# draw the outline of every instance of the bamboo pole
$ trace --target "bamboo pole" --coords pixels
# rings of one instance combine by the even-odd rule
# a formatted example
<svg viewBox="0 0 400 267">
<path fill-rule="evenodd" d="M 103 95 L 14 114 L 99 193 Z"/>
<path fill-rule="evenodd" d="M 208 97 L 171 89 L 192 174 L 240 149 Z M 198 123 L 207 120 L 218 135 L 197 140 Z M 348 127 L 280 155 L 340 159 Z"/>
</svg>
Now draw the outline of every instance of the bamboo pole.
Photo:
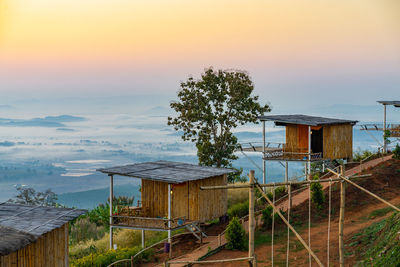
<svg viewBox="0 0 400 267">
<path fill-rule="evenodd" d="M 265 121 L 263 121 L 263 159 L 262 157 L 263 165 L 263 183 L 266 183 L 266 163 L 265 159 L 266 147 L 265 149 L 266 143 L 266 134 Z"/>
<path fill-rule="evenodd" d="M 283 186 L 290 185 L 300 185 L 314 183 L 323 183 L 340 181 L 343 179 L 341 178 L 327 178 L 327 179 L 299 181 L 298 182 L 290 181 L 286 183 L 287 182 L 282 182 L 263 184 L 259 184 L 256 186 L 265 187 Z M 203 190 L 227 189 L 248 188 L 250 187 L 250 184 L 245 184 L 241 185 L 232 185 L 210 186 L 201 186 L 200 189 Z M 349 178 L 353 179 L 354 178 L 361 178 L 370 177 L 373 175 L 369 174 L 368 174 L 363 175 L 351 176 Z M 333 173 L 337 175 L 336 171 Z M 329 170 L 328 167 L 327 170 Z"/>
<path fill-rule="evenodd" d="M 171 229 L 171 184 L 168 183 L 168 234 L 169 252 L 169 256 L 171 259 L 172 255 L 172 246 Z"/>
<path fill-rule="evenodd" d="M 290 229 L 295 235 L 302 244 L 311 255 L 317 263 L 320 266 L 324 267 L 324 266 L 317 256 L 315 254 L 308 246 L 306 242 L 303 239 L 297 232 L 293 227 L 294 226 L 290 225 L 286 219 L 279 210 L 280 209 L 276 209 L 272 202 L 265 193 L 260 185 L 256 183 L 256 186 L 260 191 L 263 196 L 272 207 L 282 220 Z"/>
<path fill-rule="evenodd" d="M 386 138 L 386 104 L 384 104 L 384 118 L 383 133 L 383 152 L 386 153 L 387 151 L 387 144 L 385 136 Z"/>
<path fill-rule="evenodd" d="M 113 249 L 113 230 L 112 226 L 113 222 L 113 186 L 113 175 L 109 175 L 110 179 L 110 193 L 109 210 L 110 216 L 109 220 L 110 226 L 110 235 L 109 237 L 110 249 Z"/>
<path fill-rule="evenodd" d="M 341 179 L 342 179 L 368 194 L 382 202 L 396 210 L 400 212 L 400 209 L 394 205 L 378 196 L 377 195 L 362 187 L 350 180 L 342 175 L 340 175 L 336 172 L 328 168 L 327 169 L 327 170 L 341 177 Z"/>
<path fill-rule="evenodd" d="M 251 188 L 250 186 L 249 191 L 249 246 L 248 257 L 253 259 L 254 255 L 254 234 L 255 228 L 254 207 L 254 201 L 255 197 L 254 192 L 254 178 L 255 180 L 254 170 L 251 170 L 249 176 Z M 253 265 L 250 260 L 249 262 L 251 267 Z"/>
<path fill-rule="evenodd" d="M 145 230 L 141 230 L 141 237 L 142 245 L 142 249 L 145 248 Z"/>
<path fill-rule="evenodd" d="M 254 259 L 251 257 L 244 257 L 242 258 L 224 259 L 220 260 L 216 260 L 198 261 L 177 261 L 167 262 L 166 264 L 170 265 L 175 264 L 204 264 L 221 263 L 239 261 L 251 261 Z"/>
<path fill-rule="evenodd" d="M 340 267 L 344 267 L 344 244 L 343 240 L 344 222 L 345 200 L 345 185 L 344 181 L 341 181 L 340 186 L 340 205 L 339 224 L 339 261 Z M 344 174 L 344 167 L 345 166 L 341 165 L 341 176 L 345 175 Z"/>
</svg>

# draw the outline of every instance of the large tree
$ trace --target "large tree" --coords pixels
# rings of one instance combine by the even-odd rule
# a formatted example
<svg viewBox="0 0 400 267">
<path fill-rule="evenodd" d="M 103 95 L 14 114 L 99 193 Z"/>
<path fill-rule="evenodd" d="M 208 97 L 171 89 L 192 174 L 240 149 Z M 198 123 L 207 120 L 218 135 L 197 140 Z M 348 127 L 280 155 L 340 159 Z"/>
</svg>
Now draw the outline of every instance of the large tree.
<svg viewBox="0 0 400 267">
<path fill-rule="evenodd" d="M 258 123 L 257 117 L 271 110 L 268 104 L 261 105 L 258 101 L 258 96 L 253 95 L 254 85 L 247 72 L 236 70 L 221 70 L 215 71 L 210 67 L 201 75 L 201 79 L 197 80 L 191 77 L 180 85 L 181 89 L 178 93 L 178 101 L 174 101 L 170 105 L 175 111 L 177 116 L 168 118 L 168 125 L 174 126 L 175 130 L 183 132 L 182 136 L 183 140 L 196 143 L 199 165 L 221 167 L 232 167 L 232 162 L 238 157 L 233 153 L 239 146 L 237 138 L 233 135 L 232 130 L 238 126 L 251 122 Z"/>
</svg>

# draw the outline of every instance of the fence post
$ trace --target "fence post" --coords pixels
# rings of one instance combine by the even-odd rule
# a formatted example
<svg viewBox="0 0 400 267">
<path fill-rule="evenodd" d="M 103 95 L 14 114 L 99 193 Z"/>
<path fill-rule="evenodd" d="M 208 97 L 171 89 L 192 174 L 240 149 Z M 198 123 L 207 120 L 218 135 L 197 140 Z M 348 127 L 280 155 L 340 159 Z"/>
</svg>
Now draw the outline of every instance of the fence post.
<svg viewBox="0 0 400 267">
<path fill-rule="evenodd" d="M 254 234 L 255 228 L 254 207 L 254 179 L 254 170 L 251 170 L 249 176 L 250 187 L 249 190 L 249 221 L 248 225 L 249 229 L 249 249 L 248 253 L 249 253 L 248 257 L 250 258 L 254 258 Z M 250 261 L 249 262 L 252 267 L 253 263 L 254 262 Z"/>
<path fill-rule="evenodd" d="M 131 267 L 134 267 L 134 256 L 131 256 Z"/>
<path fill-rule="evenodd" d="M 344 244 L 343 239 L 344 225 L 344 221 L 345 201 L 345 181 L 343 180 L 341 181 L 340 182 L 340 205 L 339 224 L 339 261 L 340 267 L 344 267 Z M 341 175 L 344 176 L 344 165 L 341 165 Z"/>
</svg>

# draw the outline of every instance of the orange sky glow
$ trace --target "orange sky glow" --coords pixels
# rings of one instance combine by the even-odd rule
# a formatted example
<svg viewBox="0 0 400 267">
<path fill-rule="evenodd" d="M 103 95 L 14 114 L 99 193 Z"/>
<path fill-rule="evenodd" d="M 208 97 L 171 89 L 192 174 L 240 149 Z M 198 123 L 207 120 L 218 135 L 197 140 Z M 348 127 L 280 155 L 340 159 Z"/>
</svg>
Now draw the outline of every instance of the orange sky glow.
<svg viewBox="0 0 400 267">
<path fill-rule="evenodd" d="M 97 70 L 109 72 L 112 80 L 112 73 L 118 73 L 128 79 L 122 72 L 146 74 L 150 76 L 165 73 L 174 73 L 174 79 L 183 79 L 190 74 L 198 74 L 207 66 L 245 69 L 259 76 L 263 70 L 275 77 L 285 77 L 293 75 L 318 75 L 326 73 L 358 73 L 395 72 L 400 65 L 400 0 L 340 0 L 334 1 L 312 0 L 300 0 L 296 1 L 278 0 L 261 1 L 217 0 L 188 1 L 178 0 L 84 0 L 0 0 L 0 70 L 3 74 L 29 77 L 33 72 L 38 80 L 42 74 L 54 71 L 60 73 L 89 73 L 95 76 Z M 6 82 L 14 84 L 10 77 Z"/>
</svg>

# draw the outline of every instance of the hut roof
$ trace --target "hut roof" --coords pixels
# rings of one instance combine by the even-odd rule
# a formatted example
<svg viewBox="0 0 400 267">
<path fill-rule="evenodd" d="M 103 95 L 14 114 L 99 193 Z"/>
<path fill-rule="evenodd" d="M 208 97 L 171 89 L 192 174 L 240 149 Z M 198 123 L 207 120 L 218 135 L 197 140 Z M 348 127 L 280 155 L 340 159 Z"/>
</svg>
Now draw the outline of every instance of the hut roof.
<svg viewBox="0 0 400 267">
<path fill-rule="evenodd" d="M 62 226 L 66 223 L 85 213 L 85 210 L 63 208 L 59 208 L 44 206 L 35 206 L 10 203 L 0 203 L 0 236 L 2 237 L 0 240 L 0 255 L 5 255 L 9 253 L 20 249 L 32 242 L 42 235 Z"/>
<path fill-rule="evenodd" d="M 111 175 L 119 175 L 133 177 L 148 180 L 160 181 L 177 184 L 185 182 L 203 179 L 222 175 L 235 172 L 235 170 L 223 168 L 208 167 L 185 163 L 166 161 L 157 161 L 155 162 L 149 162 L 133 164 L 108 168 L 98 169 L 98 171 Z"/>
<path fill-rule="evenodd" d="M 392 105 L 396 107 L 400 107 L 400 101 L 376 101 L 379 103 L 385 105 Z"/>
<path fill-rule="evenodd" d="M 293 114 L 295 115 L 277 115 L 263 116 L 257 117 L 262 121 L 274 121 L 276 125 L 297 124 L 313 126 L 333 125 L 336 124 L 350 124 L 355 125 L 358 121 L 353 120 L 349 120 L 330 118 L 312 116 L 297 114 Z"/>
<path fill-rule="evenodd" d="M 35 241 L 37 238 L 37 236 L 11 228 L 2 226 L 0 226 L 0 256 L 2 256 L 7 255 L 24 247 Z"/>
</svg>

